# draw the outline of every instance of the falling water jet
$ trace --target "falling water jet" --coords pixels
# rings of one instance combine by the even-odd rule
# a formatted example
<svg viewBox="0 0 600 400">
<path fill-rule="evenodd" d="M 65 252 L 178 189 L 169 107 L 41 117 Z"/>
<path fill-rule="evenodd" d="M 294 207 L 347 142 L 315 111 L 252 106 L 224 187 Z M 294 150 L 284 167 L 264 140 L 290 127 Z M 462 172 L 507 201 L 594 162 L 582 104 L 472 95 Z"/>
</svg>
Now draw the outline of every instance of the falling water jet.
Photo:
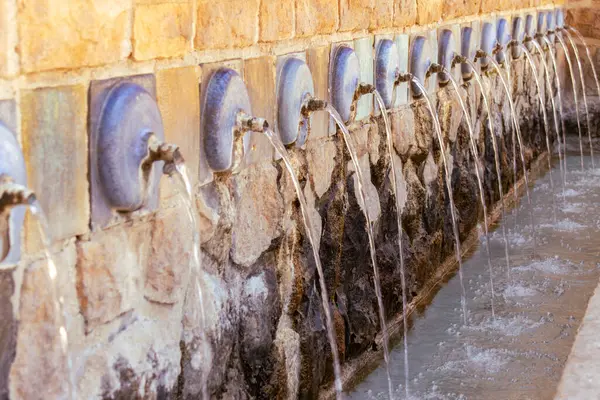
<svg viewBox="0 0 600 400">
<path fill-rule="evenodd" d="M 580 118 L 578 96 L 577 87 L 575 74 L 570 53 L 562 35 L 559 29 L 556 36 L 564 52 L 568 67 L 572 85 L 573 91 L 573 96 L 575 107 L 576 119 L 578 130 L 580 153 L 581 170 L 584 171 L 583 147 L 583 143 Z M 581 90 L 585 90 L 583 86 Z"/>
<path fill-rule="evenodd" d="M 446 158 L 446 152 L 441 128 L 437 114 L 427 94 L 427 91 L 423 84 L 415 77 L 411 75 L 410 78 L 411 83 L 417 87 L 425 101 L 433 120 L 434 130 L 440 147 L 442 163 L 444 168 L 445 183 L 448 194 L 452 226 L 455 244 L 456 259 L 458 264 L 458 270 L 461 287 L 461 305 L 463 316 L 463 323 L 467 326 L 467 314 L 466 293 L 463 280 L 461 247 L 455 208 L 453 196 L 451 177 L 447 159 Z"/>
<path fill-rule="evenodd" d="M 550 134 L 547 115 L 543 96 L 544 96 L 538 77 L 538 71 L 531 54 L 524 44 L 520 44 L 521 48 L 523 51 L 530 66 L 538 91 L 538 97 L 542 111 L 545 134 L 546 145 L 548 153 L 548 163 L 551 191 L 553 203 L 553 218 L 556 223 L 556 205 L 554 193 L 555 193 L 552 171 L 552 163 L 551 159 L 552 153 L 549 136 Z M 536 44 L 536 41 L 531 40 Z"/>
<path fill-rule="evenodd" d="M 576 61 L 578 66 L 583 98 L 584 102 L 584 106 L 586 114 L 586 122 L 587 126 L 590 149 L 590 153 L 591 161 L 592 168 L 595 168 L 593 153 L 593 146 L 591 134 L 591 125 L 589 109 L 587 100 L 587 96 L 585 86 L 585 81 L 583 69 L 582 65 L 581 60 L 577 46 L 574 41 L 572 36 L 568 30 L 562 28 L 562 32 L 565 33 L 574 52 Z"/>
<path fill-rule="evenodd" d="M 532 42 L 534 46 L 539 53 L 541 62 L 544 69 L 544 75 L 546 80 L 546 84 L 550 92 L 550 97 L 556 134 L 559 146 L 559 163 L 560 167 L 561 175 L 563 179 L 563 184 L 562 188 L 563 200 L 566 198 L 564 193 L 566 184 L 564 179 L 563 160 L 562 155 L 560 149 L 562 147 L 560 141 L 561 137 L 560 134 L 560 130 L 558 120 L 557 109 L 552 92 L 552 85 L 550 77 L 550 70 L 545 58 L 545 55 L 543 50 L 539 43 L 535 39 Z M 551 154 L 549 151 L 549 162 L 551 162 Z M 546 37 L 542 35 L 538 35 L 539 38 Z M 547 131 L 549 126 L 545 125 Z M 545 111 L 545 104 L 544 109 Z"/>
<path fill-rule="evenodd" d="M 479 168 L 479 155 L 474 137 L 474 132 L 468 111 L 460 93 L 459 84 L 449 71 L 444 67 L 440 65 L 440 72 L 444 73 L 451 83 L 454 90 L 455 96 L 459 103 L 469 132 L 469 141 L 474 161 L 474 168 L 479 190 L 481 206 L 482 205 L 484 221 L 484 232 L 486 243 L 487 260 L 490 277 L 491 303 L 492 318 L 495 319 L 495 300 L 493 274 L 491 255 L 491 250 L 488 227 L 488 216 L 483 185 L 481 175 Z M 507 273 L 510 278 L 510 267 L 508 264 Z M 505 236 L 505 246 L 508 246 Z"/>
<path fill-rule="evenodd" d="M 391 184 L 395 200 L 396 212 L 396 218 L 398 233 L 398 246 L 400 266 L 402 299 L 403 337 L 404 367 L 404 384 L 405 398 L 410 399 L 409 381 L 408 338 L 408 306 L 406 276 L 404 260 L 402 237 L 403 237 L 402 212 L 396 174 L 397 169 L 394 160 L 394 151 L 393 138 L 390 124 L 387 113 L 387 108 L 392 105 L 396 90 L 402 79 L 398 70 L 399 60 L 398 52 L 395 43 L 388 39 L 383 39 L 378 46 L 378 50 L 376 68 L 376 74 L 377 78 L 376 85 L 377 89 L 372 91 L 377 103 L 383 118 L 386 134 L 386 142 L 390 164 Z M 384 100 L 382 93 L 385 95 L 386 99 Z"/>
<path fill-rule="evenodd" d="M 559 72 L 556 56 L 551 42 L 547 34 L 542 37 L 548 47 L 553 67 L 557 90 L 559 107 L 559 112 L 561 123 L 562 136 L 563 162 L 564 165 L 563 170 L 563 187 L 565 186 L 566 182 L 567 167 L 566 158 L 567 157 L 566 150 L 566 131 L 564 113 L 563 108 L 562 91 L 562 87 L 560 77 L 560 70 Z M 564 188 L 563 190 L 563 201 L 564 199 Z"/>
<path fill-rule="evenodd" d="M 488 59 L 492 65 L 497 71 L 502 84 L 507 94 L 513 123 L 513 127 L 516 133 L 517 139 L 519 145 L 521 161 L 523 166 L 523 175 L 525 182 L 525 190 L 528 204 L 530 211 L 530 218 L 532 230 L 533 254 L 535 254 L 536 248 L 536 242 L 535 227 L 533 205 L 529 189 L 529 185 L 528 176 L 524 154 L 524 148 L 519 125 L 517 119 L 517 115 L 508 84 L 500 72 L 500 67 L 494 59 L 490 57 L 485 53 L 479 53 L 479 56 L 484 57 L 488 57 Z M 462 59 L 461 61 L 471 66 L 474 73 L 473 75 L 481 89 L 482 93 L 485 93 L 483 83 L 479 74 L 476 72 L 474 63 L 468 59 Z M 484 103 L 486 107 L 489 111 L 489 106 L 484 96 Z"/>
<path fill-rule="evenodd" d="M 64 298 L 58 294 L 57 279 L 58 272 L 54 258 L 50 250 L 52 241 L 45 215 L 41 206 L 34 193 L 25 187 L 17 183 L 9 176 L 5 174 L 0 174 L 0 218 L 9 218 L 11 209 L 19 205 L 27 206 L 37 221 L 44 254 L 47 263 L 45 270 L 48 279 L 54 313 L 55 322 L 58 328 L 56 333 L 60 341 L 60 346 L 62 354 L 65 358 L 67 377 L 67 398 L 72 399 L 77 399 L 76 387 L 73 372 L 72 361 L 69 349 L 69 344 L 66 326 L 67 317 L 64 304 Z M 3 245 L 10 245 L 7 241 L 3 241 Z"/>
</svg>

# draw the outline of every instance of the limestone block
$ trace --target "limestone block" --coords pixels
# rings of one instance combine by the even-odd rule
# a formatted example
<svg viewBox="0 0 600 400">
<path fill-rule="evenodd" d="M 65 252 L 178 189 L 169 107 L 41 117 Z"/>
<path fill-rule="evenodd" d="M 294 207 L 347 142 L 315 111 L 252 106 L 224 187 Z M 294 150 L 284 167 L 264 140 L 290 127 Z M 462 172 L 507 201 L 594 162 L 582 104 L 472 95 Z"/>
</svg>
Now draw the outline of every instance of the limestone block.
<svg viewBox="0 0 600 400">
<path fill-rule="evenodd" d="M 404 158 L 408 156 L 411 149 L 417 145 L 415 135 L 414 113 L 409 107 L 404 107 L 390 114 L 390 121 L 392 130 L 394 146 L 397 153 Z"/>
<path fill-rule="evenodd" d="M 48 223 L 52 230 L 53 240 L 60 240 L 86 233 L 89 228 L 90 211 L 89 198 L 88 164 L 87 107 L 87 91 L 84 85 L 25 90 L 21 98 L 21 120 L 23 150 L 27 167 L 29 185 L 34 190 L 41 205 L 47 214 Z M 37 222 L 29 217 L 26 226 L 26 249 L 30 252 L 41 249 L 40 245 Z"/>
<path fill-rule="evenodd" d="M 391 27 L 393 22 L 394 10 L 396 0 L 375 0 L 374 5 L 373 11 L 371 15 L 370 28 L 371 30 Z"/>
<path fill-rule="evenodd" d="M 259 0 L 232 0 L 226 1 L 198 0 L 197 5 L 197 21 L 195 43 L 196 48 L 200 50 L 210 49 L 235 48 L 250 46 L 256 42 L 257 38 L 258 17 L 259 9 Z"/>
<path fill-rule="evenodd" d="M 183 204 L 170 210 L 159 213 L 154 224 L 151 242 L 151 252 L 146 271 L 144 290 L 145 297 L 152 301 L 167 304 L 172 304 L 183 300 L 185 288 L 189 281 L 189 271 L 193 268 L 199 268 L 199 257 L 195 260 L 193 256 L 194 237 L 197 233 L 197 227 L 193 226 L 188 216 L 188 212 Z M 195 209 L 190 211 L 194 213 Z"/>
<path fill-rule="evenodd" d="M 233 225 L 233 240 L 231 252 L 231 259 L 237 264 L 248 266 L 255 262 L 264 251 L 269 248 L 272 240 L 279 235 L 280 229 L 279 225 L 283 212 L 283 205 L 277 184 L 278 170 L 270 163 L 261 163 L 246 169 L 234 178 L 233 189 L 234 198 L 237 203 L 235 221 Z"/>
<path fill-rule="evenodd" d="M 18 57 L 16 51 L 17 43 L 18 39 L 17 34 L 16 5 L 11 1 L 0 2 L 0 25 L 3 27 L 0 31 L 0 76 L 4 77 L 16 75 L 18 73 L 19 63 Z"/>
<path fill-rule="evenodd" d="M 192 4 L 165 3 L 164 4 L 142 5 L 137 5 L 134 14 L 133 39 L 133 55 L 136 60 L 145 60 L 157 58 L 164 58 L 182 56 L 190 47 L 190 42 L 192 34 Z"/>
<path fill-rule="evenodd" d="M 78 287 L 78 296 L 88 332 L 100 325 L 112 321 L 120 315 L 135 308 L 142 297 L 142 291 L 144 283 L 143 275 L 146 270 L 147 258 L 150 253 L 151 233 L 152 225 L 147 222 L 139 222 L 132 226 L 120 225 L 107 230 L 98 232 L 91 235 L 91 240 L 78 242 L 77 247 L 78 258 L 77 263 Z"/>
<path fill-rule="evenodd" d="M 417 16 L 417 23 L 420 25 L 425 25 L 438 22 L 442 19 L 443 4 L 443 0 L 416 0 L 418 13 Z"/>
<path fill-rule="evenodd" d="M 339 31 L 353 31 L 365 29 L 369 27 L 374 4 L 373 0 L 342 0 L 339 2 L 340 6 L 340 24 Z"/>
<path fill-rule="evenodd" d="M 176 68 L 156 71 L 156 95 L 164 126 L 165 140 L 178 145 L 185 160 L 187 169 L 192 186 L 198 182 L 200 150 L 200 117 L 199 113 L 200 107 L 199 90 L 200 68 L 195 66 Z M 163 178 L 161 182 L 161 198 L 164 199 L 173 196 L 176 192 L 174 185 Z"/>
<path fill-rule="evenodd" d="M 444 20 L 450 20 L 458 17 L 475 15 L 479 13 L 480 7 L 482 1 L 489 1 L 487 0 L 444 0 L 443 5 L 443 16 Z"/>
<path fill-rule="evenodd" d="M 311 36 L 317 34 L 326 34 L 334 32 L 338 27 L 339 22 L 338 9 L 338 3 L 327 0 L 296 0 L 296 34 L 301 37 Z"/>
<path fill-rule="evenodd" d="M 332 140 L 327 140 L 327 139 L 308 143 L 306 150 L 307 165 L 309 172 L 309 178 L 312 182 L 316 196 L 319 198 L 324 195 L 331 185 L 332 177 L 333 172 L 336 166 L 336 143 Z"/>
<path fill-rule="evenodd" d="M 307 63 L 312 74 L 315 92 L 315 97 L 326 100 L 328 99 L 329 81 L 329 68 L 330 46 L 320 46 L 311 48 L 307 50 Z M 317 112 L 312 115 L 310 130 L 308 141 L 327 136 L 329 131 L 329 117 L 327 113 L 323 112 Z"/>
<path fill-rule="evenodd" d="M 260 18 L 259 31 L 259 38 L 261 42 L 269 42 L 287 39 L 293 37 L 294 21 L 294 0 L 279 0 L 277 1 L 262 1 L 260 7 L 259 20 Z"/>
<path fill-rule="evenodd" d="M 15 284 L 13 276 L 14 270 L 0 270 L 0 319 L 2 322 L 0 325 L 0 398 L 9 398 L 9 376 L 11 366 L 16 354 L 17 328 L 17 320 L 13 310 L 13 305 L 11 299 L 15 291 Z"/>
<path fill-rule="evenodd" d="M 18 12 L 21 66 L 25 72 L 31 72 L 62 68 L 103 65 L 127 58 L 131 51 L 129 28 L 132 1 L 112 0 L 42 0 L 33 2 L 25 0 L 18 0 Z"/>
<path fill-rule="evenodd" d="M 417 0 L 399 0 L 395 2 L 394 16 L 394 27 L 408 27 L 414 25 L 417 21 Z"/>
</svg>

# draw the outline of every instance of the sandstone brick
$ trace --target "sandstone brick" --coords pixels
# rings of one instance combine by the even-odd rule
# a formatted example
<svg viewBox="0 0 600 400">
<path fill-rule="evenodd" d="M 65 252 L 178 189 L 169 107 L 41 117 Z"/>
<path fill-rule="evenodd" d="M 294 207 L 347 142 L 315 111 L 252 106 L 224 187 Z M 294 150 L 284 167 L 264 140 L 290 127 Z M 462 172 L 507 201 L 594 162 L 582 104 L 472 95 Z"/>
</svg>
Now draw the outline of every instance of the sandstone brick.
<svg viewBox="0 0 600 400">
<path fill-rule="evenodd" d="M 63 68 L 102 65 L 124 59 L 131 53 L 128 29 L 132 4 L 128 1 L 116 0 L 41 0 L 33 2 L 25 0 L 18 0 L 18 12 L 21 64 L 24 71 L 29 72 Z"/>
<path fill-rule="evenodd" d="M 296 34 L 301 37 L 319 34 L 326 34 L 334 32 L 338 27 L 339 22 L 338 7 L 338 3 L 327 0 L 296 0 Z"/>
<path fill-rule="evenodd" d="M 374 0 L 341 0 L 339 3 L 340 11 L 340 24 L 339 31 L 351 31 L 365 29 L 369 27 L 371 20 L 371 16 L 374 6 Z"/>
<path fill-rule="evenodd" d="M 479 12 L 481 5 L 482 1 L 485 3 L 491 0 L 443 0 L 443 19 L 448 20 L 464 16 L 470 16 L 475 15 Z M 513 8 L 511 7 L 507 7 L 504 9 Z"/>
<path fill-rule="evenodd" d="M 279 0 L 277 1 L 262 1 L 261 3 L 259 16 L 260 20 L 259 29 L 259 35 L 260 41 L 267 42 L 287 39 L 293 37 L 294 21 L 294 0 Z"/>
<path fill-rule="evenodd" d="M 417 20 L 417 0 L 397 0 L 394 5 L 394 26 L 399 27 L 407 27 L 411 26 L 415 24 Z"/>
<path fill-rule="evenodd" d="M 151 225 L 145 221 L 136 225 L 127 227 L 120 225 L 110 229 L 93 234 L 90 241 L 79 242 L 77 246 L 77 290 L 82 313 L 84 317 L 88 333 L 99 325 L 112 321 L 120 315 L 135 308 L 142 296 L 143 274 L 146 269 L 147 259 L 150 247 Z"/>
<path fill-rule="evenodd" d="M 0 320 L 3 322 L 0 325 L 0 398 L 9 398 L 9 376 L 11 365 L 15 357 L 16 352 L 17 321 L 13 311 L 13 305 L 11 299 L 15 290 L 15 283 L 13 277 L 14 270 L 0 270 Z"/>
<path fill-rule="evenodd" d="M 329 70 L 330 46 L 322 46 L 312 48 L 307 50 L 307 63 L 312 74 L 316 98 L 328 100 Z M 327 113 L 313 113 L 308 141 L 327 136 L 329 129 L 329 118 Z"/>
<path fill-rule="evenodd" d="M 147 299 L 164 304 L 173 304 L 183 299 L 191 267 L 199 267 L 193 265 L 193 240 L 195 229 L 188 217 L 188 212 L 182 205 L 158 215 L 152 232 L 151 251 L 145 276 L 144 294 Z"/>
<path fill-rule="evenodd" d="M 387 28 L 392 26 L 394 13 L 395 1 L 393 0 L 376 0 L 375 2 L 373 11 L 371 15 L 370 27 L 372 30 L 376 29 Z"/>
<path fill-rule="evenodd" d="M 276 70 L 275 66 L 276 58 L 273 56 L 265 56 L 259 58 L 249 59 L 244 62 L 244 76 L 248 92 L 252 106 L 252 113 L 256 116 L 266 118 L 273 129 L 275 124 L 276 92 Z M 246 163 L 255 163 L 261 160 L 271 160 L 273 157 L 273 149 L 268 139 L 261 133 L 250 133 L 250 154 L 246 154 Z"/>
<path fill-rule="evenodd" d="M 0 3 L 0 25 L 3 27 L 0 30 L 0 76 L 12 76 L 18 73 L 18 59 L 16 49 L 18 39 L 17 34 L 17 22 L 15 17 L 16 7 L 12 1 L 4 1 Z"/>
<path fill-rule="evenodd" d="M 443 0 L 417 0 L 417 23 L 420 25 L 426 25 L 431 23 L 435 23 L 441 20 L 442 16 L 443 4 Z"/>
<path fill-rule="evenodd" d="M 158 105 L 162 116 L 165 135 L 165 140 L 179 146 L 184 157 L 192 186 L 198 182 L 198 174 L 200 159 L 200 105 L 199 92 L 200 68 L 195 66 L 156 71 L 156 91 Z M 173 184 L 163 179 L 161 183 L 161 198 L 165 199 L 174 195 L 175 193 Z"/>
<path fill-rule="evenodd" d="M 182 56 L 190 47 L 190 42 L 192 34 L 192 8 L 191 4 L 166 3 L 151 5 L 139 5 L 135 7 L 133 34 L 134 38 L 134 59 L 141 60 Z"/>
<path fill-rule="evenodd" d="M 53 239 L 59 240 L 87 233 L 90 215 L 88 174 L 87 99 L 87 91 L 84 85 L 53 88 L 46 88 L 23 92 L 21 102 L 23 152 L 26 160 L 28 178 L 30 187 L 34 190 L 47 216 Z M 29 217 L 26 226 L 26 249 L 31 252 L 40 248 L 36 222 Z"/>
<path fill-rule="evenodd" d="M 256 42 L 258 23 L 259 0 L 235 0 L 215 2 L 211 0 L 198 0 L 196 37 L 195 38 L 195 47 L 201 50 L 206 49 L 213 49 L 243 47 L 251 45 Z"/>
</svg>

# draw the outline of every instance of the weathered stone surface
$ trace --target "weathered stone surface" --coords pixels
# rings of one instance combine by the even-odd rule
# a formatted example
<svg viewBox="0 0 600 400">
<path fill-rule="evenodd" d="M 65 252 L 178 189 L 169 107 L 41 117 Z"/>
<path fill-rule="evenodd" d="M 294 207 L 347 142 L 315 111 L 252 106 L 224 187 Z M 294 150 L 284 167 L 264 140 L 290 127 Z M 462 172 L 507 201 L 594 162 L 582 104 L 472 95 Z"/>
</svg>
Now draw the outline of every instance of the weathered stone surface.
<svg viewBox="0 0 600 400">
<path fill-rule="evenodd" d="M 177 57 L 186 53 L 190 48 L 192 32 L 192 4 L 165 3 L 164 4 L 142 5 L 137 5 L 135 9 L 133 31 L 133 55 L 136 60 L 145 60 L 159 58 Z"/>
<path fill-rule="evenodd" d="M 43 0 L 33 3 L 23 0 L 18 0 L 18 12 L 21 66 L 25 72 L 43 71 L 52 69 L 102 65 L 125 59 L 132 52 L 129 37 L 129 25 L 131 13 L 131 3 L 118 0 L 67 0 L 63 1 Z"/>
<path fill-rule="evenodd" d="M 329 83 L 329 68 L 330 46 L 321 46 L 307 49 L 307 62 L 312 74 L 315 92 L 315 96 L 320 99 L 328 99 Z M 310 127 L 310 131 L 308 141 L 327 136 L 329 132 L 329 123 L 330 119 L 328 113 L 313 113 Z"/>
<path fill-rule="evenodd" d="M 260 20 L 259 29 L 259 39 L 263 42 L 268 42 L 287 39 L 292 37 L 294 26 L 294 0 L 282 0 L 280 1 L 265 1 L 261 2 L 259 16 Z"/>
<path fill-rule="evenodd" d="M 23 91 L 21 99 L 21 122 L 23 151 L 27 165 L 28 183 L 35 193 L 47 215 L 48 223 L 52 228 L 53 240 L 60 240 L 86 233 L 88 229 L 90 214 L 88 174 L 87 100 L 87 93 L 85 85 Z M 26 226 L 26 249 L 31 252 L 41 249 L 37 224 L 32 218 L 28 218 Z"/>
<path fill-rule="evenodd" d="M 340 6 L 340 24 L 339 31 L 352 31 L 366 29 L 369 27 L 374 4 L 373 0 L 368 1 L 358 0 L 342 0 L 339 2 Z"/>
<path fill-rule="evenodd" d="M 189 218 L 185 206 L 181 205 L 171 210 L 161 213 L 157 217 L 152 230 L 151 251 L 145 276 L 144 295 L 148 300 L 166 304 L 171 304 L 182 301 L 186 286 L 189 281 L 190 270 L 194 268 L 200 268 L 199 259 L 195 260 L 193 254 L 195 244 L 193 238 L 196 233 L 195 228 Z"/>
<path fill-rule="evenodd" d="M 417 23 L 420 25 L 425 25 L 438 22 L 442 19 L 443 5 L 443 0 L 416 0 L 418 13 L 417 14 Z"/>
<path fill-rule="evenodd" d="M 258 15 L 259 9 L 259 0 L 233 0 L 225 2 L 216 2 L 208 0 L 198 0 L 197 5 L 197 20 L 195 45 L 198 50 L 210 49 L 235 48 L 248 46 L 256 42 L 257 38 Z"/>
<path fill-rule="evenodd" d="M 65 335 L 70 335 L 79 329 L 75 299 L 75 280 L 74 267 L 76 258 L 75 247 L 71 245 L 61 252 L 53 254 L 52 265 L 45 258 L 25 266 L 19 300 L 19 318 L 16 354 L 11 370 L 9 379 L 11 398 L 31 398 L 35 399 L 43 397 L 58 398 L 67 398 L 69 381 L 69 372 L 67 364 L 67 354 L 61 338 Z M 65 320 L 62 313 L 62 307 L 70 317 Z M 73 347 L 77 340 L 71 340 L 70 346 Z M 58 302 L 62 298 L 62 305 Z"/>
<path fill-rule="evenodd" d="M 200 148 L 200 119 L 198 111 L 200 107 L 199 92 L 198 88 L 200 76 L 200 69 L 195 66 L 156 71 L 156 95 L 163 122 L 166 141 L 178 145 L 185 160 L 190 181 L 193 187 L 198 181 L 198 171 Z M 174 185 L 170 182 L 161 181 L 161 199 L 172 197 L 177 191 Z"/>
<path fill-rule="evenodd" d="M 308 142 L 306 150 L 308 173 L 309 178 L 312 182 L 316 196 L 320 197 L 324 195 L 331 185 L 333 171 L 336 166 L 336 145 L 332 139 L 325 139 L 323 140 Z"/>
<path fill-rule="evenodd" d="M 233 230 L 233 240 L 231 252 L 232 261 L 237 264 L 247 266 L 255 262 L 264 251 L 269 248 L 271 241 L 279 234 L 279 221 L 282 215 L 282 204 L 277 185 L 278 171 L 269 163 L 262 163 L 246 169 L 236 176 L 233 192 L 236 203 L 236 215 Z"/>
<path fill-rule="evenodd" d="M 454 91 L 455 89 L 447 88 L 438 93 L 438 116 L 443 135 L 452 143 L 456 140 L 457 131 L 463 117 L 463 113 L 458 100 Z"/>
<path fill-rule="evenodd" d="M 301 37 L 309 36 L 317 34 L 325 34 L 334 32 L 338 28 L 339 20 L 339 14 L 338 5 L 335 1 L 333 3 L 328 0 L 298 0 L 296 3 L 296 34 Z"/>
<path fill-rule="evenodd" d="M 0 32 L 0 76 L 6 77 L 15 75 L 18 71 L 19 66 L 17 54 L 15 50 L 16 44 L 18 39 L 17 34 L 17 21 L 15 16 L 16 10 L 16 6 L 14 3 L 5 1 L 5 2 L 0 3 L 0 24 L 4 27 Z"/>
<path fill-rule="evenodd" d="M 370 28 L 372 30 L 391 27 L 393 22 L 395 2 L 394 0 L 375 0 L 374 7 L 371 15 Z"/>
<path fill-rule="evenodd" d="M 414 114 L 411 108 L 402 108 L 390 114 L 390 122 L 393 135 L 394 145 L 395 150 L 404 158 L 408 156 L 412 148 L 416 146 L 416 142 L 414 126 Z"/>
<path fill-rule="evenodd" d="M 480 12 L 481 0 L 444 0 L 443 5 L 443 11 L 442 15 L 445 20 L 450 20 L 458 17 L 475 15 Z"/>
<path fill-rule="evenodd" d="M 0 398 L 5 399 L 9 399 L 9 376 L 11 366 L 16 354 L 17 330 L 18 324 L 15 316 L 13 312 L 13 305 L 11 299 L 15 290 L 15 284 L 13 276 L 14 270 L 0 270 L 0 320 L 3 322 L 0 325 Z"/>
<path fill-rule="evenodd" d="M 122 225 L 93 234 L 90 241 L 83 241 L 78 243 L 77 248 L 78 257 L 77 264 L 77 290 L 82 313 L 85 319 L 87 332 L 91 331 L 98 326 L 111 321 L 120 315 L 135 308 L 142 297 L 147 260 L 149 254 L 151 237 L 151 225 L 146 222 L 140 222 L 134 225 L 126 227 Z"/>
<path fill-rule="evenodd" d="M 415 24 L 417 20 L 417 0 L 401 0 L 395 1 L 394 8 L 394 27 L 407 27 L 411 26 Z"/>
</svg>

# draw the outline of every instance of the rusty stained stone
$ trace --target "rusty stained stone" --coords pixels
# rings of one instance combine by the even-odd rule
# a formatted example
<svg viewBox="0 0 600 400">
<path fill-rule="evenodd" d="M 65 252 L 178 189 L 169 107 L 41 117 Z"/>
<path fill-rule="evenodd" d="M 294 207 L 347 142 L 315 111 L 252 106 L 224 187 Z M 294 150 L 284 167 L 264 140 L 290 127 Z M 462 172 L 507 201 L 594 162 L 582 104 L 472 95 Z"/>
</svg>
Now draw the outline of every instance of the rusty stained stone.
<svg viewBox="0 0 600 400">
<path fill-rule="evenodd" d="M 287 39 L 293 37 L 294 21 L 294 4 L 295 0 L 279 0 L 275 1 L 262 1 L 260 6 L 259 19 L 259 40 L 262 42 L 269 42 Z"/>
<path fill-rule="evenodd" d="M 259 4 L 259 0 L 232 0 L 226 1 L 198 0 L 197 7 L 197 25 L 196 30 L 195 45 L 198 50 L 229 48 L 236 48 L 249 46 L 255 43 L 257 39 L 257 35 Z"/>
<path fill-rule="evenodd" d="M 338 2 L 332 2 L 329 0 L 296 0 L 296 32 L 298 36 L 303 37 L 319 34 L 327 34 L 332 33 L 338 28 L 339 22 L 339 15 Z"/>
<path fill-rule="evenodd" d="M 131 226 L 120 225 L 113 228 L 93 234 L 90 241 L 77 243 L 77 290 L 82 313 L 85 319 L 86 328 L 88 332 L 100 325 L 112 321 L 120 315 L 135 308 L 142 296 L 143 274 L 146 269 L 150 247 L 152 225 L 148 222 L 139 222 L 135 225 Z"/>
<path fill-rule="evenodd" d="M 181 56 L 190 49 L 190 43 L 192 32 L 192 5 L 184 3 L 163 3 L 165 4 L 137 5 L 134 14 L 133 39 L 133 55 L 136 60 L 145 60 L 157 58 L 164 58 Z"/>
<path fill-rule="evenodd" d="M 89 198 L 88 169 L 87 104 L 87 91 L 85 85 L 76 85 L 23 91 L 21 101 L 23 153 L 26 161 L 29 187 L 33 190 L 47 215 L 48 223 L 52 228 L 53 240 L 60 240 L 86 233 L 89 228 L 90 211 Z M 41 244 L 36 221 L 29 215 L 26 221 L 25 245 L 28 253 L 41 249 Z"/>
<path fill-rule="evenodd" d="M 109 64 L 127 58 L 131 51 L 129 28 L 131 9 L 131 2 L 119 0 L 41 0 L 33 2 L 25 0 L 17 0 L 21 63 L 24 72 L 41 71 L 62 68 L 71 68 Z"/>
</svg>

